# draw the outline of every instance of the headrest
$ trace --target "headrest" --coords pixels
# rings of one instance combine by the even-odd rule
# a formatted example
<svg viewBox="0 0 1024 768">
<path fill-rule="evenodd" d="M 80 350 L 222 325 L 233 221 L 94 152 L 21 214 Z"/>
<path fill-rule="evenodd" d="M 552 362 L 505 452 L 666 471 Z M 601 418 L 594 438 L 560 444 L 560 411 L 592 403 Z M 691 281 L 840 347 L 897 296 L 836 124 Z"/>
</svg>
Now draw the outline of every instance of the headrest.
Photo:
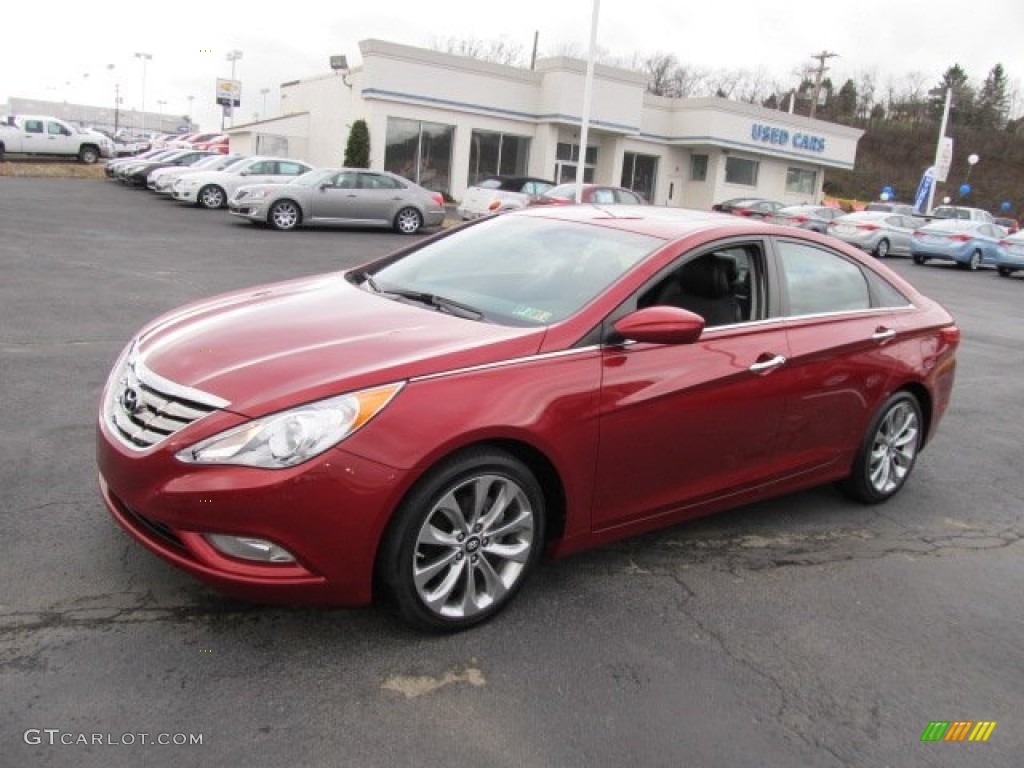
<svg viewBox="0 0 1024 768">
<path fill-rule="evenodd" d="M 707 255 L 685 265 L 682 271 L 682 282 L 684 291 L 689 294 L 711 299 L 717 299 L 726 296 L 730 289 L 730 275 L 729 262 L 714 255 Z"/>
</svg>

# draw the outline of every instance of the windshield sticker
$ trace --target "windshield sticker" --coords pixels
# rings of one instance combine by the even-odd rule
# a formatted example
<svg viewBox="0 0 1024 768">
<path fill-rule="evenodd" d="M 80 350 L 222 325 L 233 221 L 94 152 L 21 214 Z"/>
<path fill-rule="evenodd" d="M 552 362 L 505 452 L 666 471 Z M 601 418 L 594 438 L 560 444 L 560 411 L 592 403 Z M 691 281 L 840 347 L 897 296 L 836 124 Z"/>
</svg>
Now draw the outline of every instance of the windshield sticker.
<svg viewBox="0 0 1024 768">
<path fill-rule="evenodd" d="M 517 305 L 512 312 L 513 315 L 539 323 L 545 323 L 549 321 L 552 315 L 550 311 L 543 310 L 521 305 Z"/>
</svg>

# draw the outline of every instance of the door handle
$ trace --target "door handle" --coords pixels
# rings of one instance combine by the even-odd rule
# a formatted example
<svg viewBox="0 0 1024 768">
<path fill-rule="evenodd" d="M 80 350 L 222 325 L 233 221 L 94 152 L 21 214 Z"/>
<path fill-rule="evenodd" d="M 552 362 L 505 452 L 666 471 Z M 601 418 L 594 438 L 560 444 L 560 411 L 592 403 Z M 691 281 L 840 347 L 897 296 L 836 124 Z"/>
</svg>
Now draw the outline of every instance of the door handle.
<svg viewBox="0 0 1024 768">
<path fill-rule="evenodd" d="M 754 373 L 761 374 L 766 374 L 783 365 L 787 362 L 787 357 L 777 354 L 770 358 L 765 360 L 760 360 L 750 365 L 748 370 Z"/>
<path fill-rule="evenodd" d="M 890 340 L 896 336 L 896 330 L 879 326 L 872 335 L 872 340 L 880 343 L 884 343 Z"/>
</svg>

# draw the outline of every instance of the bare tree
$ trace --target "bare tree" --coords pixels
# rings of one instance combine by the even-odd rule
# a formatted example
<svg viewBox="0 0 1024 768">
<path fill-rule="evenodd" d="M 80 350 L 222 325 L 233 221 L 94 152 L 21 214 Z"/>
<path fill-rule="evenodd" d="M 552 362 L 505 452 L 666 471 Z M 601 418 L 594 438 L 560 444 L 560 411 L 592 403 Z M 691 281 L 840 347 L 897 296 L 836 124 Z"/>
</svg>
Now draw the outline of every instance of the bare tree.
<svg viewBox="0 0 1024 768">
<path fill-rule="evenodd" d="M 482 40 L 472 37 L 448 37 L 446 38 L 433 38 L 430 43 L 431 48 L 447 53 L 474 58 L 495 63 L 516 66 L 525 66 L 524 47 L 504 37 Z"/>
</svg>

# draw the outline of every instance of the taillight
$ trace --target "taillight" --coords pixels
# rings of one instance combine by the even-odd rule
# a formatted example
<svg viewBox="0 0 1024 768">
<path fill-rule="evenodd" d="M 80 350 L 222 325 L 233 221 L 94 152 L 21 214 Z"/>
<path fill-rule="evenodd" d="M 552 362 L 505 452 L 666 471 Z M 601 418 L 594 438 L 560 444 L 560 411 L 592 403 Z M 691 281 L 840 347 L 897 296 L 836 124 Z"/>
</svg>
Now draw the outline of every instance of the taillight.
<svg viewBox="0 0 1024 768">
<path fill-rule="evenodd" d="M 953 235 L 949 235 L 948 239 L 959 242 L 969 242 L 972 238 L 971 236 L 963 234 L 955 234 Z"/>
<path fill-rule="evenodd" d="M 433 201 L 439 206 L 443 206 L 444 202 L 443 194 L 437 193 L 433 193 L 431 196 Z"/>
<path fill-rule="evenodd" d="M 500 200 L 494 200 L 489 204 L 488 209 L 490 211 L 497 211 L 501 206 Z"/>
<path fill-rule="evenodd" d="M 808 218 L 809 217 L 801 216 L 794 216 L 793 218 L 792 216 L 792 221 L 799 223 L 807 222 Z"/>
<path fill-rule="evenodd" d="M 913 237 L 922 237 L 926 234 L 921 230 L 917 230 L 913 232 Z"/>
<path fill-rule="evenodd" d="M 954 347 L 959 344 L 961 337 L 961 330 L 954 324 L 940 328 L 940 335 L 942 340 Z"/>
<path fill-rule="evenodd" d="M 1012 245 L 1012 243 L 1006 240 L 1000 240 L 998 244 L 1003 247 L 1008 247 Z"/>
<path fill-rule="evenodd" d="M 856 227 L 866 231 L 874 231 L 879 229 L 879 225 L 869 224 L 861 224 Z"/>
</svg>

